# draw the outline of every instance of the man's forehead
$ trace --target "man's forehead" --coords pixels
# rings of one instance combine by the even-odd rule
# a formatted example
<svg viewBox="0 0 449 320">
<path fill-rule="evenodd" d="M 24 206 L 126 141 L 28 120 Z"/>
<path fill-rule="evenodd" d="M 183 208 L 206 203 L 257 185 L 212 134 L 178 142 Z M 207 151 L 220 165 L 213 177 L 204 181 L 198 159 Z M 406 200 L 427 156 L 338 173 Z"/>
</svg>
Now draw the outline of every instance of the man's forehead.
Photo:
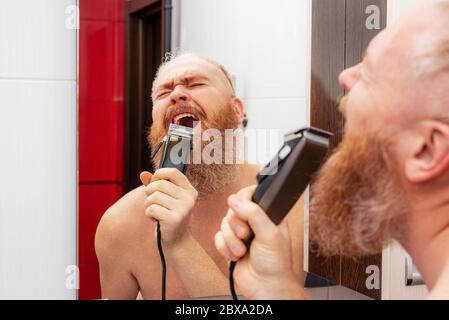
<svg viewBox="0 0 449 320">
<path fill-rule="evenodd" d="M 390 51 L 388 47 L 390 42 L 391 36 L 391 30 L 387 29 L 383 29 L 376 37 L 374 37 L 365 51 L 366 56 L 370 58 L 372 60 L 376 60 L 383 52 L 388 51 Z"/>
<path fill-rule="evenodd" d="M 431 15 L 427 13 L 418 15 L 415 7 L 402 17 L 398 22 L 379 33 L 371 42 L 367 50 L 370 61 L 377 68 L 382 68 L 382 72 L 396 72 L 398 68 L 402 69 L 400 74 L 396 73 L 396 77 L 409 75 L 404 73 L 416 62 L 416 58 L 425 46 L 421 45 L 421 38 L 425 35 L 429 34 L 429 30 L 431 27 Z M 391 66 L 395 66 L 392 70 Z"/>
<path fill-rule="evenodd" d="M 221 70 L 217 67 L 211 63 L 203 59 L 196 57 L 183 57 L 167 63 L 166 65 L 162 67 L 157 79 L 156 78 L 157 85 L 164 83 L 173 81 L 179 78 L 192 77 L 203 77 L 211 79 L 222 76 L 220 74 Z"/>
</svg>

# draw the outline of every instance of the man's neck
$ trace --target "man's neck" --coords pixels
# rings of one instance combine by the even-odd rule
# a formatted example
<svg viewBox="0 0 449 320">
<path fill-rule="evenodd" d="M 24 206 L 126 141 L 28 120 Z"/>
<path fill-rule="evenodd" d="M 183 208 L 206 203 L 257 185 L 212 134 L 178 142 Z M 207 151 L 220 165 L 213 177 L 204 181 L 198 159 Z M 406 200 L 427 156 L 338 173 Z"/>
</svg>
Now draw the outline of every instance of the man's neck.
<svg viewBox="0 0 449 320">
<path fill-rule="evenodd" d="M 227 199 L 231 194 L 236 193 L 241 189 L 256 183 L 256 176 L 259 170 L 259 166 L 248 164 L 243 164 L 234 166 L 235 174 L 235 179 L 230 183 L 224 186 L 218 190 L 210 194 L 199 196 L 197 209 L 192 216 L 192 223 L 201 223 L 203 226 L 208 220 L 213 221 L 220 220 L 226 213 L 226 209 L 228 208 Z M 208 211 L 206 215 L 204 211 Z"/>
<path fill-rule="evenodd" d="M 412 213 L 409 220 L 408 239 L 406 248 L 412 256 L 425 281 L 426 284 L 430 290 L 436 285 L 443 273 L 449 273 L 449 198 L 446 193 L 446 201 L 443 200 L 438 202 L 434 201 L 439 198 L 444 200 L 444 197 L 439 197 L 436 194 L 427 196 L 423 195 L 420 199 L 428 199 L 429 203 L 421 203 Z"/>
</svg>

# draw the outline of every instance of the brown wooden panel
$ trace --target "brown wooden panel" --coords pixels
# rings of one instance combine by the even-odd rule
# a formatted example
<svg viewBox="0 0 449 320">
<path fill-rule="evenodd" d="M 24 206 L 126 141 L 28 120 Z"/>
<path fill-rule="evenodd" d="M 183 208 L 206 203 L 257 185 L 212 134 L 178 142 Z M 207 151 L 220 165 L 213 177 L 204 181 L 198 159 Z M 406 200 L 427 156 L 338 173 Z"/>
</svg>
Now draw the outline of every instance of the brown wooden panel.
<svg viewBox="0 0 449 320">
<path fill-rule="evenodd" d="M 382 259 L 381 254 L 378 255 L 353 258 L 342 257 L 341 262 L 341 285 L 342 285 L 358 292 L 370 297 L 374 299 L 381 299 L 381 279 Z M 369 276 L 372 275 L 372 272 L 367 273 L 367 266 L 374 265 L 378 267 L 379 273 L 379 289 L 368 289 L 366 282 Z"/>
<path fill-rule="evenodd" d="M 360 62 L 364 51 L 368 46 L 370 41 L 381 31 L 386 27 L 387 0 L 346 0 L 346 29 L 345 66 L 348 67 L 352 66 Z M 365 24 L 368 14 L 365 13 L 366 8 L 372 5 L 377 6 L 380 10 L 380 29 L 376 29 L 368 30 Z"/>
<path fill-rule="evenodd" d="M 345 93 L 338 83 L 338 76 L 342 70 L 360 62 L 362 54 L 373 37 L 386 26 L 386 10 L 387 0 L 313 0 L 312 5 L 312 58 L 311 93 L 311 125 L 333 132 L 334 136 L 331 142 L 332 149 L 341 141 L 344 121 L 337 108 L 339 99 Z M 317 256 L 312 243 L 309 252 L 309 271 L 330 280 L 376 299 L 380 299 L 381 289 L 368 290 L 366 286 L 366 279 L 370 275 L 366 273 L 366 268 L 370 265 L 377 265 L 381 271 L 381 255 L 352 259 L 336 256 L 328 258 Z M 368 16 L 365 12 L 368 5 L 376 5 L 380 10 L 381 25 L 379 30 L 368 30 L 364 24 Z"/>
<path fill-rule="evenodd" d="M 346 29 L 345 68 L 358 64 L 361 60 L 364 50 L 368 47 L 369 43 L 386 25 L 386 16 L 387 0 L 346 0 Z M 375 299 L 381 299 L 381 288 L 377 289 L 368 289 L 366 285 L 366 278 L 371 274 L 366 273 L 367 266 L 374 265 L 379 267 L 379 276 L 381 280 L 382 260 L 381 254 L 373 256 L 361 257 L 356 259 L 346 258 L 343 257 L 341 263 L 341 284 L 345 286 Z M 376 5 L 380 10 L 380 29 L 367 29 L 365 24 L 367 16 L 365 9 L 371 5 Z"/>
<path fill-rule="evenodd" d="M 343 127 L 343 120 L 337 108 L 339 99 L 345 93 L 338 83 L 338 76 L 344 68 L 345 56 L 345 0 L 313 0 L 312 5 L 312 59 L 311 64 L 312 68 L 311 83 L 311 125 L 320 128 L 333 132 L 335 134 L 331 141 L 331 147 L 334 148 L 341 139 L 341 130 Z M 309 271 L 322 277 L 339 284 L 340 282 L 340 257 L 323 258 L 317 255 L 311 243 L 309 250 Z"/>
</svg>

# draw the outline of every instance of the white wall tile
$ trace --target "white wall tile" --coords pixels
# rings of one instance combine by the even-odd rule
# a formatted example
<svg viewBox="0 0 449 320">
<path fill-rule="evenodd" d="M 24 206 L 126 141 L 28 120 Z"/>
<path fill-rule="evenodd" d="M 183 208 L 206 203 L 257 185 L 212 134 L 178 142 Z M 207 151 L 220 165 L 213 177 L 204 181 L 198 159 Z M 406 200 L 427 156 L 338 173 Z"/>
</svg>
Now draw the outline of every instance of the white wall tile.
<svg viewBox="0 0 449 320">
<path fill-rule="evenodd" d="M 76 81 L 42 81 L 0 80 L 0 149 L 2 153 L 0 172 L 1 181 L 0 186 L 0 299 L 61 299 L 76 298 L 75 291 L 66 289 L 66 266 L 76 264 Z"/>
<path fill-rule="evenodd" d="M 0 78 L 67 79 L 76 80 L 76 59 L 69 59 L 76 51 L 76 30 L 66 29 L 66 19 L 70 16 L 64 12 L 68 6 L 76 4 L 76 0 L 14 0 L 14 1 L 1 1 L 0 18 Z"/>
<path fill-rule="evenodd" d="M 389 26 L 395 23 L 400 16 L 402 14 L 420 0 L 395 0 L 393 1 L 388 1 L 387 4 L 387 25 Z M 423 0 L 427 2 L 430 0 Z"/>
<path fill-rule="evenodd" d="M 368 297 L 348 288 L 341 286 L 331 286 L 333 287 L 329 287 L 329 300 L 372 300 L 372 298 Z"/>
<path fill-rule="evenodd" d="M 259 157 L 259 152 L 257 163 L 264 165 L 273 157 L 281 146 L 284 140 L 283 136 L 286 133 L 304 126 L 307 124 L 306 98 L 287 99 L 279 98 L 268 99 L 247 99 L 243 100 L 248 119 L 247 133 L 250 130 L 266 130 L 266 136 L 270 139 L 268 142 L 271 147 L 265 148 L 267 153 L 264 157 Z M 277 143 L 272 141 L 270 130 L 274 133 L 277 131 Z M 253 162 L 250 158 L 250 162 Z"/>
<path fill-rule="evenodd" d="M 382 300 L 419 300 L 424 299 L 428 295 L 428 291 L 425 285 L 406 286 L 405 282 L 406 276 L 406 269 L 405 262 L 407 253 L 399 243 L 395 242 L 383 249 L 382 258 Z"/>
<path fill-rule="evenodd" d="M 311 296 L 313 300 L 329 300 L 329 287 L 318 287 L 316 288 L 305 288 L 305 291 Z"/>
<path fill-rule="evenodd" d="M 181 5 L 180 50 L 197 52 L 207 55 L 224 64 L 236 77 L 238 95 L 243 98 L 297 97 L 306 97 L 306 70 L 308 19 L 308 1 L 286 0 L 280 0 L 274 3 L 268 0 L 182 0 Z"/>
<path fill-rule="evenodd" d="M 248 118 L 248 128 L 272 128 L 281 130 L 284 133 L 298 128 L 307 124 L 307 111 L 306 98 L 293 98 L 289 99 L 279 98 L 274 98 L 272 99 L 244 99 L 245 108 Z"/>
</svg>

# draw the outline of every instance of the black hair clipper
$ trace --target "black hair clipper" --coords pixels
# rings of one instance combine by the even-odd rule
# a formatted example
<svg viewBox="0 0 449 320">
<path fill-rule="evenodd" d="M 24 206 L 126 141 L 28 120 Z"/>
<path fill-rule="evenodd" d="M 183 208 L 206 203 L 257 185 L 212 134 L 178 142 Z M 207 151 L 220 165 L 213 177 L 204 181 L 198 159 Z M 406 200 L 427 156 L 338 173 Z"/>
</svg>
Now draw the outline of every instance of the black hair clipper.
<svg viewBox="0 0 449 320">
<path fill-rule="evenodd" d="M 174 124 L 170 124 L 170 126 L 167 135 L 162 142 L 158 145 L 153 153 L 153 158 L 163 143 L 164 148 L 160 163 L 159 168 L 176 168 L 184 174 L 189 160 L 190 151 L 192 147 L 193 132 L 193 128 L 183 126 Z"/>
<path fill-rule="evenodd" d="M 305 190 L 309 183 L 324 161 L 329 148 L 329 140 L 332 134 L 323 130 L 311 127 L 299 129 L 285 135 L 285 139 L 284 144 L 270 163 L 261 170 L 257 177 L 258 184 L 251 200 L 259 205 L 276 225 L 280 223 L 291 209 Z M 245 240 L 248 248 L 255 234 L 253 234 Z"/>
<path fill-rule="evenodd" d="M 180 172 L 185 173 L 189 159 L 190 151 L 192 147 L 193 133 L 193 128 L 183 126 L 174 124 L 171 123 L 167 134 L 162 141 L 158 144 L 153 152 L 152 151 L 151 158 L 153 159 L 163 145 L 164 146 L 159 168 L 177 168 Z M 159 220 L 157 222 L 157 246 L 161 261 L 162 273 L 162 300 L 166 300 L 166 264 L 162 244 L 162 239 Z"/>
<path fill-rule="evenodd" d="M 286 134 L 284 144 L 269 164 L 263 168 L 257 177 L 258 184 L 251 200 L 259 205 L 276 225 L 280 224 L 305 190 L 307 186 L 324 161 L 329 148 L 329 140 L 332 134 L 322 130 L 310 127 L 311 128 L 303 128 Z M 231 294 L 234 300 L 239 300 L 234 285 L 234 272 L 237 261 L 231 261 L 229 268 L 229 281 Z M 255 236 L 253 232 L 244 240 L 245 244 L 248 249 Z"/>
</svg>

